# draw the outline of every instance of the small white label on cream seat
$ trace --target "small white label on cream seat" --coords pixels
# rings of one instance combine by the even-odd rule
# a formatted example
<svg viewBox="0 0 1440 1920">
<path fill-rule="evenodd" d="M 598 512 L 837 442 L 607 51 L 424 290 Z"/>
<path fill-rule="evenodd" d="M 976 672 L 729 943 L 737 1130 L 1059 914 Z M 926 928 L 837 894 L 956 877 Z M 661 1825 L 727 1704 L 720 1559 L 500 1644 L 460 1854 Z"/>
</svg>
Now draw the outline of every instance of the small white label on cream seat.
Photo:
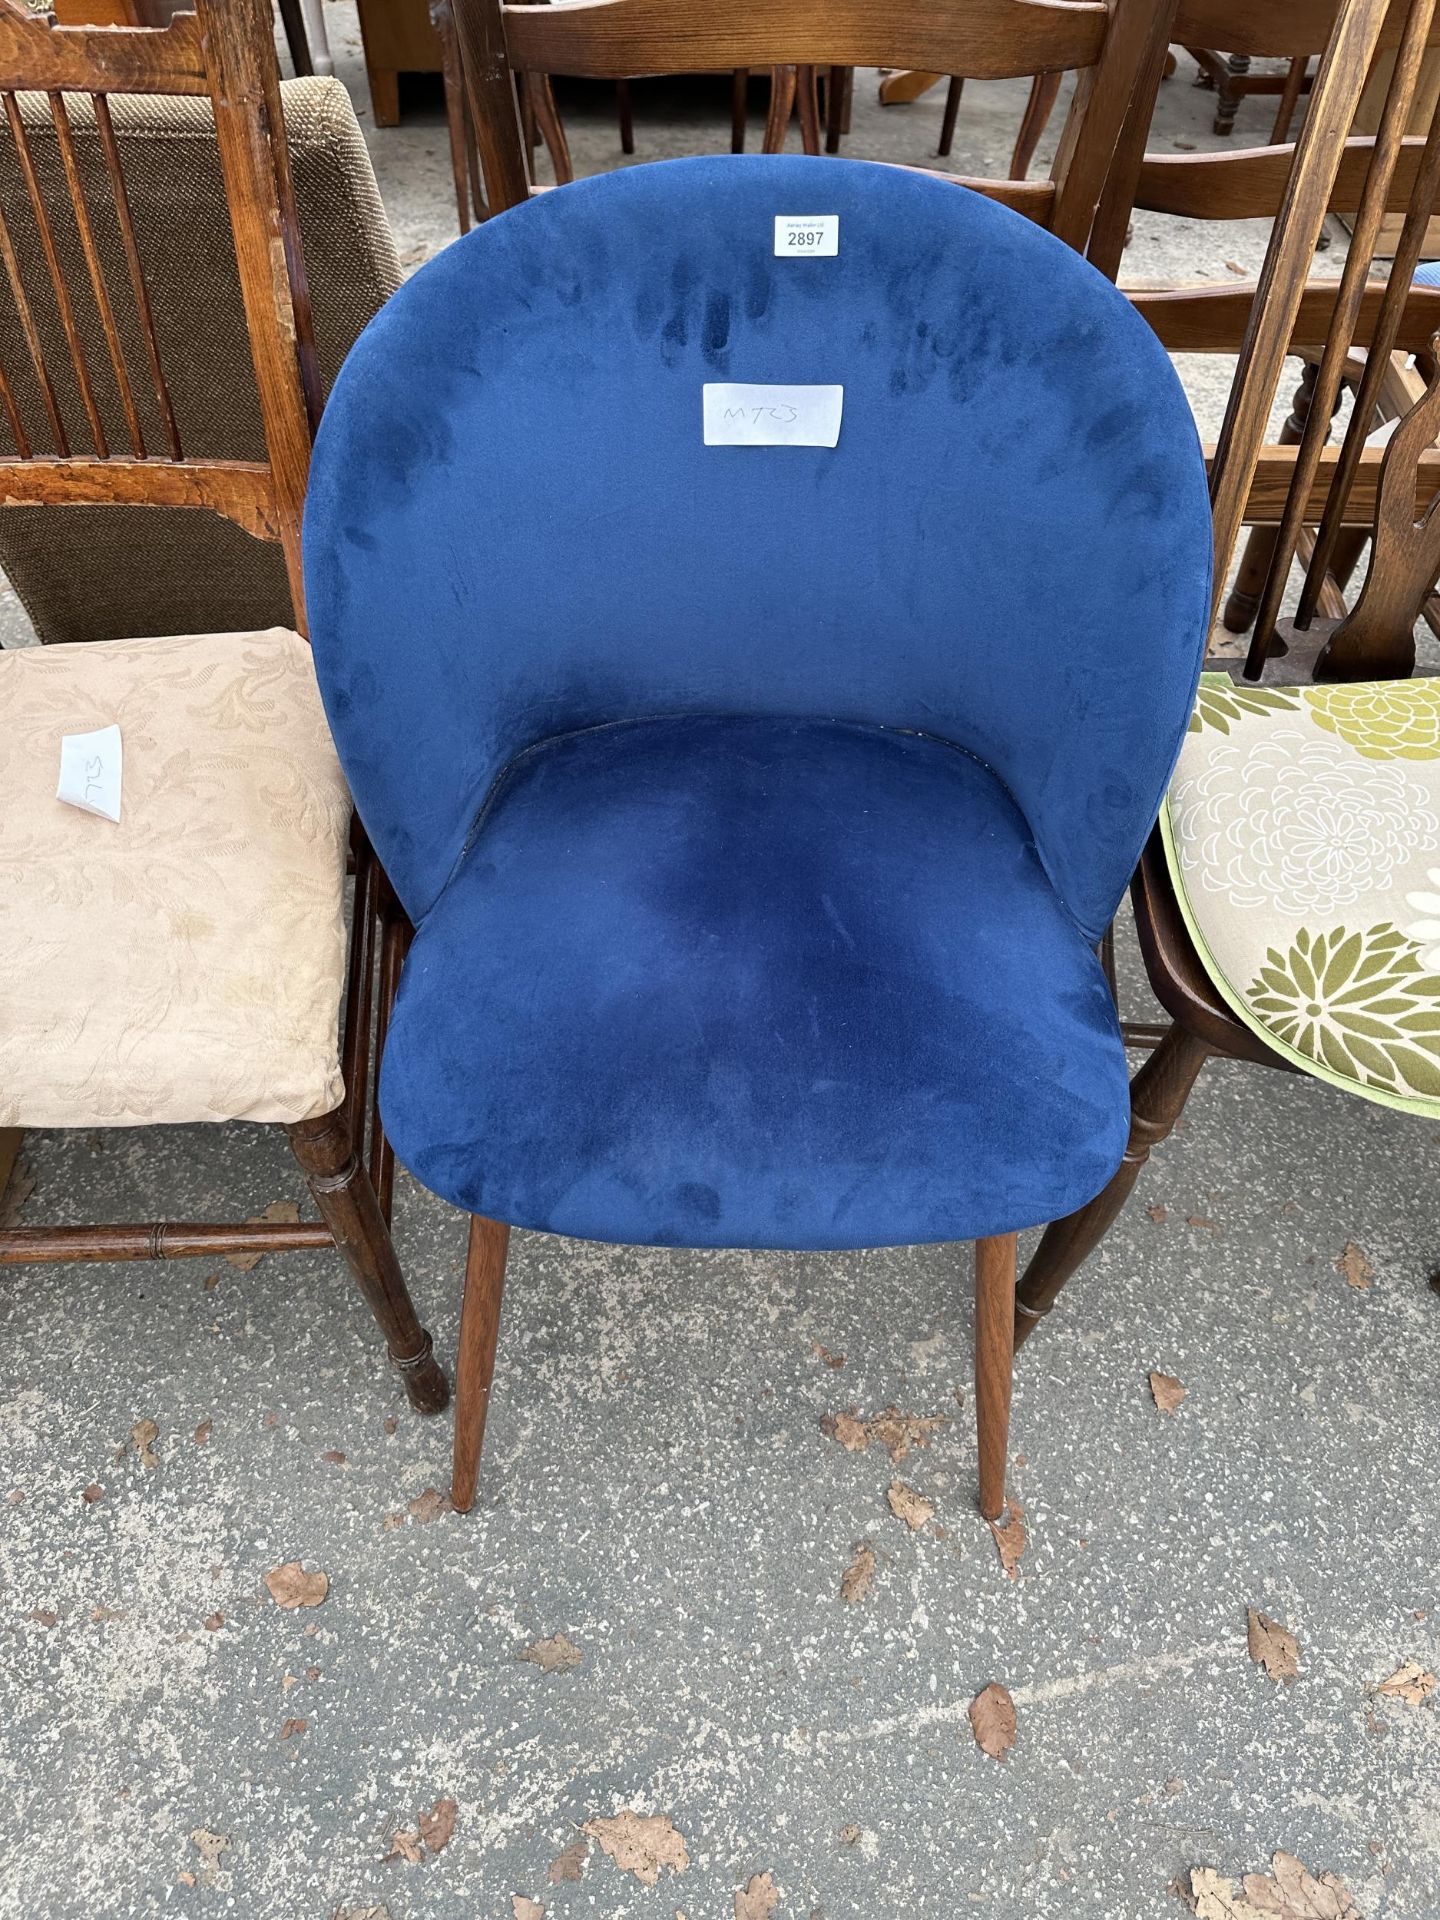
<svg viewBox="0 0 1440 1920">
<path fill-rule="evenodd" d="M 843 403 L 843 386 L 730 383 L 704 383 L 703 388 L 704 445 L 711 446 L 798 446 L 834 448 L 839 440 Z"/>
<path fill-rule="evenodd" d="M 113 724 L 97 731 L 62 736 L 57 798 L 63 802 L 116 823 L 120 820 L 122 767 L 122 746 L 120 728 Z"/>
<path fill-rule="evenodd" d="M 820 215 L 776 215 L 774 223 L 774 253 L 777 257 L 796 258 L 833 257 L 838 255 L 839 227 L 839 214 Z"/>
</svg>

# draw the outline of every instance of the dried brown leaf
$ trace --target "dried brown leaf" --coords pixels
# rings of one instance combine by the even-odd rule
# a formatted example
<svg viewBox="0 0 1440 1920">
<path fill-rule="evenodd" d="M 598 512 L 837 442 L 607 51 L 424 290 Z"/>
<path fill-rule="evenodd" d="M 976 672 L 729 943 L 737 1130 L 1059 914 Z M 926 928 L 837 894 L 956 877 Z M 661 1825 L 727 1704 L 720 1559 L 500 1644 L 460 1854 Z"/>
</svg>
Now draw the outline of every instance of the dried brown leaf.
<svg viewBox="0 0 1440 1920">
<path fill-rule="evenodd" d="M 376 1904 L 363 1907 L 353 1906 L 337 1908 L 330 1920 L 393 1920 L 388 1906 Z"/>
<path fill-rule="evenodd" d="M 1154 1224 L 1164 1224 L 1168 1217 L 1167 1208 L 1162 1204 L 1155 1204 L 1147 1207 L 1146 1211 L 1149 1218 Z"/>
<path fill-rule="evenodd" d="M 29 1613 L 28 1618 L 47 1629 L 55 1627 L 58 1622 L 58 1615 L 53 1609 L 35 1609 Z"/>
<path fill-rule="evenodd" d="M 213 1432 L 213 1420 L 207 1418 L 196 1427 L 193 1438 L 196 1444 L 203 1446 L 208 1444 Z"/>
<path fill-rule="evenodd" d="M 582 1879 L 584 1867 L 588 1858 L 588 1844 L 581 1838 L 565 1849 L 552 1861 L 548 1870 L 548 1879 L 551 1884 L 578 1882 Z"/>
<path fill-rule="evenodd" d="M 389 1850 L 383 1857 L 386 1861 L 393 1859 L 400 1859 L 411 1865 L 418 1865 L 423 1863 L 423 1855 L 419 1833 L 413 1830 L 399 1829 L 393 1834 Z"/>
<path fill-rule="evenodd" d="M 451 1502 L 448 1494 L 443 1494 L 430 1486 L 408 1503 L 407 1510 L 414 1524 L 428 1524 L 447 1512 L 451 1511 Z"/>
<path fill-rule="evenodd" d="M 1272 1873 L 1245 1875 L 1238 1891 L 1232 1879 L 1206 1867 L 1191 1869 L 1189 1897 L 1198 1920 L 1299 1920 L 1363 1920 L 1363 1915 L 1345 1884 L 1331 1872 L 1313 1876 L 1295 1856 L 1278 1850 L 1272 1858 Z"/>
<path fill-rule="evenodd" d="M 308 1731 L 308 1719 L 301 1717 L 285 1718 L 282 1726 L 280 1735 L 281 1741 L 302 1736 Z"/>
<path fill-rule="evenodd" d="M 99 1604 L 91 1609 L 90 1618 L 93 1623 L 104 1624 L 125 1618 L 124 1610 L 112 1609 Z"/>
<path fill-rule="evenodd" d="M 437 1799 L 429 1813 L 423 1812 L 418 1816 L 418 1825 L 421 1837 L 431 1854 L 439 1854 L 452 1838 L 454 1833 L 458 1808 L 454 1798 L 442 1797 Z"/>
<path fill-rule="evenodd" d="M 340 1450 L 332 1449 L 325 1452 L 322 1457 L 328 1463 L 334 1465 L 341 1465 L 346 1464 L 347 1458 L 346 1454 Z"/>
<path fill-rule="evenodd" d="M 104 1488 L 98 1483 L 91 1483 L 84 1488 L 81 1496 L 84 1503 L 92 1506 L 104 1498 Z"/>
<path fill-rule="evenodd" d="M 189 1835 L 191 1843 L 200 1854 L 203 1864 L 199 1879 L 201 1885 L 207 1887 L 215 1886 L 222 1856 L 231 1848 L 231 1836 L 196 1827 Z"/>
<path fill-rule="evenodd" d="M 387 1436 L 393 1436 L 398 1429 L 398 1418 L 392 1414 L 386 1416 L 382 1423 L 382 1429 Z"/>
<path fill-rule="evenodd" d="M 846 1355 L 832 1352 L 817 1340 L 812 1340 L 812 1349 L 823 1365 L 832 1370 L 838 1370 L 844 1367 Z"/>
<path fill-rule="evenodd" d="M 224 1617 L 221 1612 L 215 1611 L 203 1621 L 204 1628 L 208 1631 L 215 1632 L 221 1630 L 224 1625 Z"/>
<path fill-rule="evenodd" d="M 771 1872 L 767 1871 L 751 1877 L 743 1890 L 738 1890 L 734 1896 L 734 1920 L 769 1920 L 780 1897 L 780 1892 L 775 1883 Z"/>
<path fill-rule="evenodd" d="M 1378 1694 L 1398 1699 L 1410 1705 L 1420 1705 L 1436 1691 L 1437 1677 L 1414 1660 L 1407 1660 L 1375 1690 Z"/>
<path fill-rule="evenodd" d="M 893 1512 L 913 1531 L 917 1531 L 932 1519 L 936 1510 L 933 1502 L 905 1483 L 894 1479 L 887 1490 L 887 1500 Z"/>
<path fill-rule="evenodd" d="M 841 1597 L 847 1603 L 858 1604 L 866 1598 L 874 1578 L 877 1565 L 876 1556 L 869 1542 L 859 1542 L 855 1548 L 852 1561 L 842 1577 L 840 1588 Z"/>
<path fill-rule="evenodd" d="M 948 1416 L 924 1416 L 902 1413 L 892 1404 L 871 1420 L 859 1420 L 853 1407 L 842 1412 L 823 1416 L 820 1423 L 822 1432 L 850 1451 L 865 1451 L 873 1439 L 886 1448 L 893 1463 L 900 1464 L 912 1450 L 928 1446 L 935 1432 L 949 1423 Z"/>
<path fill-rule="evenodd" d="M 870 1436 L 868 1426 L 855 1417 L 855 1412 L 853 1408 L 841 1412 L 823 1416 L 820 1422 L 821 1431 L 847 1450 L 857 1452 L 863 1451 L 869 1446 Z"/>
<path fill-rule="evenodd" d="M 1348 1285 L 1357 1290 L 1370 1289 L 1374 1269 L 1365 1254 L 1354 1242 L 1346 1243 L 1341 1253 L 1334 1262 L 1335 1269 L 1343 1275 Z"/>
<path fill-rule="evenodd" d="M 306 1571 L 298 1560 L 278 1566 L 265 1576 L 265 1584 L 276 1604 L 283 1610 L 316 1607 L 324 1601 L 329 1591 L 328 1576 L 321 1570 Z"/>
<path fill-rule="evenodd" d="M 851 1823 L 839 1830 L 837 1836 L 841 1844 L 845 1846 L 854 1846 L 861 1840 L 862 1828 L 857 1824 Z"/>
<path fill-rule="evenodd" d="M 1254 1609 L 1247 1609 L 1247 1644 L 1250 1659 L 1262 1666 L 1269 1677 L 1276 1682 L 1289 1683 L 1298 1676 L 1299 1641 L 1284 1626 Z"/>
<path fill-rule="evenodd" d="M 158 1424 L 151 1418 L 143 1418 L 132 1426 L 130 1437 L 143 1467 L 154 1468 L 160 1463 L 153 1447 L 159 1436 Z"/>
<path fill-rule="evenodd" d="M 563 1633 L 557 1633 L 546 1638 L 535 1641 L 520 1652 L 518 1658 L 536 1665 L 545 1673 L 570 1671 L 579 1666 L 584 1658 L 583 1651 Z"/>
<path fill-rule="evenodd" d="M 969 1708 L 969 1717 L 975 1741 L 988 1756 L 1001 1761 L 1014 1746 L 1016 1739 L 1016 1715 L 1012 1696 L 1001 1683 L 991 1682 L 973 1699 Z"/>
<path fill-rule="evenodd" d="M 1005 1514 L 1001 1521 L 988 1521 L 1005 1574 L 1013 1581 L 1018 1579 L 1018 1563 L 1029 1543 L 1024 1520 L 1024 1507 L 1007 1497 Z"/>
<path fill-rule="evenodd" d="M 1150 1388 L 1155 1406 L 1163 1413 L 1173 1415 L 1188 1394 L 1188 1389 L 1177 1377 L 1153 1371 L 1148 1376 Z"/>
<path fill-rule="evenodd" d="M 275 1202 L 265 1208 L 261 1214 L 249 1217 L 246 1224 L 265 1224 L 274 1223 L 297 1224 L 300 1218 L 298 1206 L 292 1202 Z M 264 1256 L 257 1252 L 224 1255 L 226 1260 L 232 1267 L 245 1272 L 251 1271 Z"/>
<path fill-rule="evenodd" d="M 218 1288 L 220 1281 L 220 1277 L 217 1271 L 206 1276 L 203 1282 L 203 1288 L 208 1291 L 212 1291 Z"/>
<path fill-rule="evenodd" d="M 524 1895 L 514 1894 L 512 1898 L 512 1908 L 513 1920 L 544 1920 L 546 1909 L 542 1904 Z"/>
<path fill-rule="evenodd" d="M 632 1873 L 642 1885 L 656 1885 L 662 1869 L 678 1874 L 689 1866 L 689 1856 L 684 1839 L 666 1815 L 643 1816 L 630 1809 L 623 1809 L 613 1817 L 592 1819 L 584 1824 L 582 1831 L 594 1839 L 619 1870 Z"/>
<path fill-rule="evenodd" d="M 1218 1237 L 1222 1230 L 1213 1219 L 1202 1216 L 1187 1216 L 1186 1225 L 1199 1230 L 1205 1230 Z"/>
</svg>

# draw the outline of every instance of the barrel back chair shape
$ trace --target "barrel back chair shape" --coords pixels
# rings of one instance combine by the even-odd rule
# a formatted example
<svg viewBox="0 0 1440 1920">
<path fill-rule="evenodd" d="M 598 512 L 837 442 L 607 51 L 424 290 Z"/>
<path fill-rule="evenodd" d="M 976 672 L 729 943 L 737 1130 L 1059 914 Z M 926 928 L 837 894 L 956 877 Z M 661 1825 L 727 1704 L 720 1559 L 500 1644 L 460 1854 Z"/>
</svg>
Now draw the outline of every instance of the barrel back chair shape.
<svg viewBox="0 0 1440 1920">
<path fill-rule="evenodd" d="M 110 102 L 109 116 L 177 440 L 186 457 L 264 458 L 265 442 L 233 247 L 228 244 L 225 187 L 209 101 L 202 96 L 127 92 Z M 0 514 L 0 563 L 44 642 L 260 628 L 292 622 L 292 602 L 281 543 L 258 539 L 216 514 L 145 506 L 75 507 L 66 514 Z M 301 240 L 308 272 L 320 382 L 326 389 L 361 329 L 400 283 L 402 274 L 361 132 L 344 88 L 331 78 L 282 81 L 280 90 Z M 91 298 L 80 236 L 65 211 L 71 200 L 65 166 L 72 158 L 92 215 L 92 232 L 106 286 L 124 289 L 129 278 L 122 229 L 109 214 L 113 201 L 102 127 L 86 94 L 69 97 L 66 146 L 43 92 L 19 97 L 19 119 L 40 191 L 54 211 L 51 232 L 89 364 L 109 364 L 101 319 Z M 15 141 L 0 117 L 0 199 L 12 210 L 11 233 L 47 363 L 70 365 L 61 316 L 47 294 L 49 279 L 41 235 L 26 214 L 27 195 Z M 30 357 L 14 302 L 0 297 L 0 359 L 24 385 Z M 83 448 L 90 438 L 81 396 L 72 379 L 55 383 L 56 403 L 69 445 Z M 127 446 L 126 422 L 114 380 L 100 379 L 92 387 L 109 445 Z M 145 445 L 167 445 L 152 385 L 134 382 Z M 144 367 L 144 342 L 130 332 L 132 302 L 116 297 L 111 308 L 132 366 Z M 24 409 L 35 452 L 56 451 L 43 408 L 34 394 Z"/>
<path fill-rule="evenodd" d="M 475 1215 L 464 1313 L 455 1500 L 471 1500 L 509 1225 L 616 1242 L 716 1247 L 836 1248 L 978 1239 L 982 1505 L 1002 1503 L 1015 1234 L 1103 1184 L 1121 1151 L 1127 1115 L 1123 1045 L 1095 947 L 1122 895 L 1178 748 L 1199 666 L 1211 569 L 1203 467 L 1189 411 L 1165 355 L 1125 301 L 1073 251 L 1014 213 L 926 174 L 844 160 L 756 156 L 673 161 L 580 182 L 495 218 L 426 266 L 374 321 L 344 368 L 318 439 L 306 520 L 306 576 L 320 684 L 359 811 L 417 929 L 387 1042 L 381 1102 L 400 1157 L 433 1190 Z M 805 411 L 819 389 L 839 414 L 834 444 L 723 445 L 749 408 Z M 839 222 L 834 255 L 791 260 L 776 249 L 777 219 L 822 211 Z"/>
<path fill-rule="evenodd" d="M 290 1247 L 338 1246 L 362 1286 L 416 1406 L 436 1411 L 448 1394 L 402 1280 L 380 1197 L 356 1149 L 364 1134 L 375 963 L 371 926 L 380 877 L 361 842 L 353 949 L 346 970 L 344 892 L 352 813 L 301 633 L 271 630 L 32 647 L 0 653 L 0 927 L 8 969 L 0 1017 L 0 1122 L 10 1154 L 16 1129 L 251 1119 L 285 1123 L 322 1220 L 3 1227 L 0 1262 L 258 1254 Z M 0 100 L 22 186 L 0 204 L 0 269 L 23 353 L 0 362 L 0 499 L 7 514 L 59 516 L 61 508 L 182 507 L 216 513 L 284 553 L 298 627 L 304 625 L 299 533 L 320 384 L 281 108 L 271 16 L 263 0 L 208 0 L 161 28 L 66 28 L 0 0 Z M 111 96 L 140 93 L 209 102 L 228 217 L 210 232 L 211 246 L 233 245 L 264 439 L 254 458 L 192 455 L 179 438 L 165 349 L 154 324 L 148 261 L 134 222 Z M 55 796 L 62 736 L 118 726 L 123 759 L 118 824 L 61 804 Z M 23 91 L 42 97 L 61 167 L 43 183 Z M 384 1189 L 390 1175 L 377 1125 L 371 1132 L 371 1163 Z M 83 127 L 97 145 L 101 169 L 79 156 Z M 399 942 L 391 936 L 379 970 L 396 973 Z"/>
<path fill-rule="evenodd" d="M 949 72 L 976 79 L 1014 78 L 1048 70 L 1078 72 L 1077 84 L 1050 178 L 1043 181 L 964 181 L 1026 214 L 1078 249 L 1086 246 L 1101 189 L 1140 75 L 1162 58 L 1175 0 L 1081 0 L 1060 7 L 1027 0 L 910 0 L 878 10 L 867 0 L 732 0 L 720 8 L 704 0 L 554 0 L 545 6 L 504 4 L 504 0 L 454 0 L 456 24 L 488 203 L 496 211 L 526 199 L 529 183 L 514 86 L 517 76 L 555 72 L 610 79 L 648 72 L 791 68 L 805 71 L 883 65 Z"/>
</svg>

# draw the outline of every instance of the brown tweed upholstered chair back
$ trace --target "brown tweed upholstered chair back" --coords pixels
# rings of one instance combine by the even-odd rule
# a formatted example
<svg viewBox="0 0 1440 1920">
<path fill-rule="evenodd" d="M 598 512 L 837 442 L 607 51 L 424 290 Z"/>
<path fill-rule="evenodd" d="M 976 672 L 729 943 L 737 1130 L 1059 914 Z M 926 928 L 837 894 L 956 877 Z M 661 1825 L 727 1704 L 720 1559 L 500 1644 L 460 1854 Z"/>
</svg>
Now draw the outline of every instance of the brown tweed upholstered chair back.
<svg viewBox="0 0 1440 1920">
<path fill-rule="evenodd" d="M 176 427 L 187 455 L 263 460 L 265 445 L 210 105 L 200 97 L 116 95 L 110 105 Z M 0 513 L 0 562 L 44 642 L 249 629 L 294 622 L 283 551 L 217 515 L 188 508 L 73 506 L 64 514 Z M 333 79 L 283 82 L 281 91 L 322 376 L 326 390 L 361 329 L 401 282 L 401 270 L 365 145 L 345 88 Z M 88 444 L 87 426 L 8 126 L 0 119 L 0 189 L 55 386 L 57 404 L 72 447 Z M 42 95 L 23 95 L 20 110 L 91 368 L 106 366 L 106 346 L 94 302 L 83 297 L 87 277 L 53 122 Z M 84 95 L 68 102 L 77 158 L 108 282 L 123 285 L 127 269 L 94 116 Z M 0 352 L 39 453 L 53 451 L 14 304 L 0 285 Z M 137 377 L 133 391 L 148 445 L 163 450 L 167 431 L 151 384 Z M 97 378 L 94 399 L 113 447 L 126 445 L 126 427 L 114 383 Z M 137 371 L 145 366 L 145 345 L 129 302 L 115 306 L 127 359 Z"/>
</svg>

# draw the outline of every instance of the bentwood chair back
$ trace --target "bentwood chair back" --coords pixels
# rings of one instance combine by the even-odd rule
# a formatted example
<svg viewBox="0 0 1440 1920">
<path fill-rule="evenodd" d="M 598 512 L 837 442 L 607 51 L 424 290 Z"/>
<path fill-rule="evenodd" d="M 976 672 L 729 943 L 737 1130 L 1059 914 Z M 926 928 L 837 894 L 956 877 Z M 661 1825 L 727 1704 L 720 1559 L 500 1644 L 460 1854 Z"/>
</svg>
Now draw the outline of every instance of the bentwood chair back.
<svg viewBox="0 0 1440 1920">
<path fill-rule="evenodd" d="M 284 1123 L 322 1219 L 3 1227 L 0 1261 L 211 1257 L 335 1245 L 358 1278 L 417 1407 L 439 1409 L 447 1390 L 403 1283 L 380 1197 L 357 1150 L 365 1132 L 375 961 L 371 924 L 381 880 L 360 842 L 355 941 L 346 963 L 344 892 L 352 810 L 319 703 L 305 629 L 299 534 L 320 385 L 268 5 L 262 0 L 207 0 L 160 28 L 66 27 L 0 0 L 0 98 L 21 189 L 0 204 L 0 265 L 20 353 L 0 363 L 0 500 L 7 515 L 144 506 L 208 510 L 283 552 L 297 629 L 98 641 L 0 652 L 0 934 L 8 975 L 0 1010 L 0 1130 L 256 1120 Z M 251 459 L 194 453 L 182 443 L 150 291 L 151 245 L 137 231 L 110 98 L 137 93 L 208 102 L 224 185 L 224 211 L 209 244 L 233 247 L 264 441 Z M 113 769 L 116 803 L 104 819 L 55 797 L 64 736 L 87 735 L 84 800 L 105 799 L 99 775 Z M 60 163 L 41 188 L 34 111 L 48 115 L 46 148 Z M 370 1163 L 383 1189 L 390 1177 L 377 1123 Z M 397 935 L 387 934 L 390 973 L 398 961 Z"/>
<path fill-rule="evenodd" d="M 1049 180 L 1040 181 L 972 180 L 964 183 L 1021 211 L 1080 251 L 1085 248 L 1106 174 L 1139 77 L 1163 56 L 1174 0 L 1082 0 L 1060 7 L 1034 6 L 1026 0 L 903 0 L 879 10 L 867 0 L 654 0 L 564 0 L 545 6 L 504 4 L 504 0 L 453 0 L 456 26 L 472 107 L 487 200 L 494 211 L 520 203 L 530 191 L 515 85 L 519 75 L 555 73 L 610 79 L 655 72 L 732 72 L 738 69 L 886 66 L 922 69 L 977 79 L 1014 78 L 1048 70 L 1078 72 L 1074 99 Z"/>
<path fill-rule="evenodd" d="M 1202 461 L 1188 407 L 1164 353 L 1121 295 L 1055 236 L 992 201 L 923 173 L 838 159 L 729 156 L 640 167 L 549 192 L 492 220 L 421 269 L 372 324 L 342 372 L 318 439 L 306 517 L 306 577 L 320 685 L 360 814 L 417 929 L 386 1046 L 381 1107 L 401 1158 L 422 1181 L 476 1218 L 462 1335 L 455 1499 L 471 1501 L 509 1225 L 630 1244 L 837 1248 L 978 1239 L 982 1503 L 993 1516 L 1002 1502 L 1015 1234 L 1105 1183 L 1123 1147 L 1129 1105 L 1116 1011 L 1094 950 L 1123 893 L 1179 747 L 1199 667 L 1209 590 L 1210 532 Z"/>
</svg>

